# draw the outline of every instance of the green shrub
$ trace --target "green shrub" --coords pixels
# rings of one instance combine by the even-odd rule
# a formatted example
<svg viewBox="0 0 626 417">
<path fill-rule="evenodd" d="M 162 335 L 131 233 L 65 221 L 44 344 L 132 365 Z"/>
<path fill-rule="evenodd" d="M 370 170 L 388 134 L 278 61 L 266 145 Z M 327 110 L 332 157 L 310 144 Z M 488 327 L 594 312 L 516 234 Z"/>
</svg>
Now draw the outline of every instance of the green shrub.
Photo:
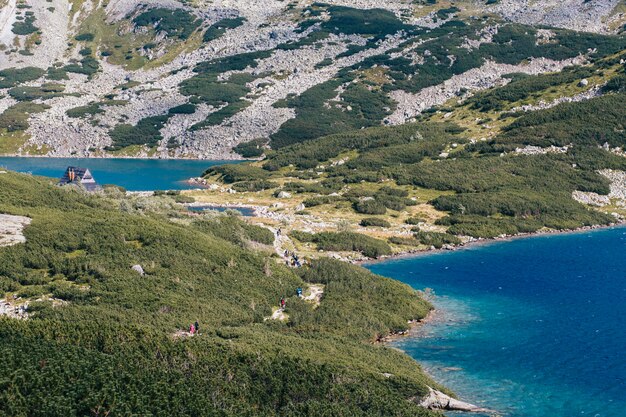
<svg viewBox="0 0 626 417">
<path fill-rule="evenodd" d="M 73 38 L 77 41 L 85 41 L 90 42 L 94 40 L 95 38 L 94 34 L 92 33 L 85 32 L 77 35 Z"/>
<path fill-rule="evenodd" d="M 394 245 L 411 246 L 418 246 L 422 244 L 421 241 L 415 238 L 410 238 L 395 236 L 388 238 L 389 243 L 396 244 Z"/>
<path fill-rule="evenodd" d="M 260 157 L 264 154 L 267 141 L 263 139 L 257 139 L 239 144 L 232 149 L 238 154 L 245 158 L 256 158 Z"/>
<path fill-rule="evenodd" d="M 214 166 L 206 170 L 203 174 L 203 176 L 220 175 L 220 179 L 224 182 L 228 184 L 245 181 L 265 180 L 270 177 L 270 174 L 265 170 L 243 163 L 245 164 L 231 164 Z"/>
<path fill-rule="evenodd" d="M 35 113 L 42 112 L 50 108 L 49 106 L 30 102 L 18 102 L 18 103 L 8 108 L 2 113 L 0 115 L 0 129 L 5 129 L 9 132 L 22 131 L 28 129 L 29 126 L 28 121 L 29 115 Z"/>
<path fill-rule="evenodd" d="M 66 110 L 67 117 L 76 118 L 81 118 L 87 115 L 92 115 L 102 113 L 104 112 L 97 103 L 93 103 L 86 106 L 81 106 Z"/>
<path fill-rule="evenodd" d="M 9 90 L 9 95 L 13 98 L 19 101 L 30 101 L 38 99 L 43 100 L 62 96 L 65 87 L 61 84 L 46 83 L 38 87 L 15 87 Z"/>
<path fill-rule="evenodd" d="M 165 32 L 170 37 L 176 37 L 182 40 L 188 39 L 191 35 L 201 24 L 201 20 L 196 18 L 192 13 L 182 9 L 175 9 L 155 8 L 140 14 L 133 19 L 133 23 L 137 26 L 142 27 L 151 26 L 158 32 Z"/>
<path fill-rule="evenodd" d="M 23 83 L 36 80 L 37 79 L 44 75 L 45 71 L 42 69 L 34 67 L 26 67 L 18 69 L 11 68 L 0 70 L 0 88 L 11 88 Z"/>
<path fill-rule="evenodd" d="M 621 74 L 614 77 L 609 80 L 602 88 L 603 92 L 622 92 L 620 93 L 626 92 L 626 74 Z"/>
<path fill-rule="evenodd" d="M 381 240 L 370 237 L 362 234 L 349 232 L 322 232 L 313 235 L 313 240 L 319 250 L 330 251 L 353 251 L 362 253 L 365 257 L 374 258 L 391 254 L 391 249 L 387 243 Z"/>
<path fill-rule="evenodd" d="M 219 216 L 211 220 L 205 219 L 194 222 L 194 227 L 200 230 L 205 231 L 223 239 L 227 240 L 239 245 L 243 245 L 248 241 L 252 241 L 268 245 L 272 245 L 274 241 L 274 234 L 268 229 L 258 226 L 249 224 L 242 220 L 234 216 Z"/>
<path fill-rule="evenodd" d="M 169 109 L 168 113 L 173 115 L 176 114 L 191 114 L 195 113 L 196 109 L 196 106 L 192 104 L 188 103 L 187 103 Z"/>
<path fill-rule="evenodd" d="M 455 236 L 446 233 L 430 232 L 419 231 L 414 234 L 415 239 L 424 245 L 429 246 L 433 246 L 436 248 L 440 248 L 446 245 L 457 245 L 462 242 Z"/>
<path fill-rule="evenodd" d="M 251 181 L 243 181 L 232 184 L 232 189 L 241 192 L 257 192 L 275 188 L 278 187 L 278 184 L 274 182 L 266 180 L 253 180 Z"/>
<path fill-rule="evenodd" d="M 12 28 L 12 32 L 17 35 L 28 35 L 36 32 L 40 29 L 34 25 L 35 17 L 31 15 L 32 16 L 26 16 L 23 21 L 18 21 L 14 22 Z"/>
<path fill-rule="evenodd" d="M 320 197 L 315 197 L 303 200 L 305 207 L 309 208 L 325 204 L 329 204 L 334 203 L 340 201 L 344 201 L 344 198 L 337 196 L 324 196 Z"/>
<path fill-rule="evenodd" d="M 360 225 L 364 227 L 384 227 L 386 228 L 391 227 L 391 224 L 387 221 L 383 219 L 374 217 L 368 217 L 370 218 L 365 218 L 361 220 Z"/>
<path fill-rule="evenodd" d="M 142 119 L 134 126 L 126 124 L 117 125 L 109 134 L 113 140 L 113 144 L 106 149 L 116 151 L 132 145 L 146 145 L 150 147 L 155 147 L 162 138 L 160 131 L 169 119 L 170 115 L 154 116 Z"/>
<path fill-rule="evenodd" d="M 364 214 L 377 215 L 386 214 L 386 209 L 385 205 L 374 199 L 359 201 L 353 204 L 354 209 L 356 212 Z"/>
<path fill-rule="evenodd" d="M 244 17 L 231 18 L 223 19 L 212 25 L 206 30 L 203 36 L 203 42 L 209 42 L 216 39 L 220 38 L 228 29 L 234 29 L 244 24 L 246 20 Z"/>
</svg>

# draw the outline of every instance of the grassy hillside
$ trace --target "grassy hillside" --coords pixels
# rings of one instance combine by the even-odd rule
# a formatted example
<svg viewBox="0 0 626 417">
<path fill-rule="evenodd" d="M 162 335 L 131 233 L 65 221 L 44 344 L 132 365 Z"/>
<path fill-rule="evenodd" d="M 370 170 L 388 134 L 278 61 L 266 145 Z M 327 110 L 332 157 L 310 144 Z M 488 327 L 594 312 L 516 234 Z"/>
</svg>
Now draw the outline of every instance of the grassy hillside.
<svg viewBox="0 0 626 417">
<path fill-rule="evenodd" d="M 44 179 L 9 173 L 0 176 L 0 212 L 31 217 L 33 223 L 25 229 L 26 243 L 0 249 L 0 290 L 14 305 L 29 301 L 27 321 L 0 316 L 0 414 L 14 416 L 133 415 L 245 415 L 424 416 L 432 414 L 408 400 L 425 394 L 432 383 L 415 362 L 402 353 L 370 343 L 389 332 L 406 329 L 408 320 L 424 317 L 430 308 L 410 287 L 332 260 L 317 261 L 297 274 L 272 257 L 249 248 L 269 242 L 265 232 L 234 217 L 188 217 L 170 204 L 168 210 L 150 210 L 110 196 L 87 196 L 76 190 L 57 188 Z M 312 282 L 326 285 L 320 307 L 295 298 L 296 287 L 306 288 Z M 287 297 L 288 322 L 265 320 L 281 297 Z M 197 319 L 202 333 L 193 337 L 174 336 Z M 130 269 L 135 263 L 143 266 L 145 276 Z"/>
<path fill-rule="evenodd" d="M 235 190 L 250 191 L 242 199 L 272 206 L 271 196 L 292 193 L 283 212 L 294 213 L 288 225 L 296 230 L 291 236 L 297 249 L 315 257 L 315 251 L 356 252 L 374 257 L 390 253 L 389 242 L 393 252 L 433 246 L 440 247 L 474 238 L 487 238 L 548 230 L 561 230 L 612 223 L 623 210 L 615 199 L 599 208 L 583 204 L 572 198 L 574 192 L 594 193 L 604 197 L 610 193 L 610 181 L 599 170 L 626 170 L 626 159 L 620 153 L 626 146 L 624 130 L 625 106 L 623 52 L 593 61 L 590 65 L 567 68 L 564 72 L 534 76 L 511 74 L 511 82 L 425 112 L 416 122 L 398 126 L 354 130 L 310 140 L 266 152 L 265 160 L 232 167 L 212 167 L 207 173 L 207 180 L 227 183 Z M 581 83 L 582 78 L 596 85 L 594 93 L 579 101 L 568 101 L 541 108 L 539 98 L 562 94 L 589 94 L 589 86 Z M 245 188 L 240 184 L 259 184 L 263 186 Z M 298 228 L 317 232 L 313 234 L 298 232 Z M 521 111 L 522 106 L 531 106 L 529 111 Z"/>
</svg>

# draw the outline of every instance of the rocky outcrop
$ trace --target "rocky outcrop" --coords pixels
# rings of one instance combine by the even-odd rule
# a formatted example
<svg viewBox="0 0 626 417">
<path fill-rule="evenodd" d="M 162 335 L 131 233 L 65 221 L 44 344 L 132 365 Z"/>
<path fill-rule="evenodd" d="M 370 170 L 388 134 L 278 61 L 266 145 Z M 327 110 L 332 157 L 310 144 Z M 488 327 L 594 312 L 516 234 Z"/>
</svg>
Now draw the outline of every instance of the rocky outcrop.
<svg viewBox="0 0 626 417">
<path fill-rule="evenodd" d="M 590 32 L 605 32 L 609 31 L 611 21 L 624 18 L 618 14 L 613 14 L 621 0 L 543 0 L 539 1 L 533 0 L 501 0 L 494 5 L 485 7 L 486 10 L 496 13 L 509 20 L 526 24 L 538 24 Z"/>
<path fill-rule="evenodd" d="M 552 146 L 544 148 L 536 146 L 529 145 L 522 148 L 516 148 L 515 153 L 523 155 L 530 155 L 553 154 L 561 154 L 566 153 L 570 147 L 566 146 L 560 147 Z"/>
<path fill-rule="evenodd" d="M 232 151 L 232 147 L 242 142 L 271 136 L 286 122 L 295 117 L 295 110 L 274 104 L 334 78 L 342 69 L 354 66 L 375 55 L 390 54 L 392 58 L 406 57 L 415 64 L 424 62 L 423 54 L 410 50 L 417 45 L 400 47 L 406 39 L 402 34 L 384 39 L 372 47 L 353 54 L 342 55 L 351 46 L 363 46 L 367 39 L 358 35 L 330 35 L 327 39 L 292 50 L 276 49 L 279 45 L 306 37 L 311 29 L 299 32 L 300 8 L 311 3 L 307 1 L 294 2 L 296 8 L 290 8 L 288 3 L 271 0 L 198 0 L 191 2 L 172 0 L 112 0 L 105 2 L 90 0 L 68 4 L 65 0 L 42 2 L 27 0 L 37 18 L 37 25 L 42 27 L 41 44 L 30 45 L 34 55 L 28 56 L 6 50 L 0 68 L 31 65 L 47 69 L 53 62 L 60 67 L 72 59 L 80 59 L 79 51 L 82 46 L 73 39 L 85 19 L 99 7 L 103 7 L 108 24 L 129 17 L 139 6 L 175 8 L 185 8 L 201 18 L 205 27 L 225 18 L 242 17 L 246 19 L 242 25 L 209 42 L 191 43 L 177 56 L 159 66 L 153 61 L 146 67 L 132 71 L 112 64 L 98 54 L 101 69 L 89 79 L 84 75 L 69 73 L 69 80 L 58 81 L 65 86 L 64 96 L 42 101 L 51 108 L 30 115 L 26 136 L 31 136 L 17 153 L 37 150 L 50 156 L 107 156 L 106 148 L 111 144 L 110 130 L 120 124 L 134 124 L 147 117 L 167 114 L 169 109 L 185 103 L 190 99 L 179 92 L 179 84 L 197 74 L 192 71 L 198 63 L 249 52 L 272 50 L 271 57 L 257 61 L 258 66 L 238 71 L 252 74 L 256 80 L 247 85 L 251 92 L 245 97 L 247 106 L 218 125 L 195 129 L 190 128 L 221 108 L 200 103 L 193 114 L 178 114 L 170 118 L 160 132 L 163 139 L 153 148 L 143 147 L 131 149 L 132 156 L 164 158 L 175 157 L 192 157 L 210 159 L 240 159 Z M 467 90 L 479 90 L 507 83 L 502 74 L 514 72 L 533 74 L 560 70 L 563 66 L 583 62 L 582 58 L 560 62 L 538 58 L 525 65 L 505 65 L 492 62 L 453 77 L 440 85 L 427 88 L 414 94 L 396 90 L 389 95 L 398 102 L 397 110 L 384 121 L 388 124 L 400 124 L 411 120 L 427 108 L 441 104 Z M 595 1 L 572 0 L 539 2 L 503 0 L 497 5 L 485 6 L 484 2 L 471 1 L 459 2 L 459 6 L 474 14 L 489 10 L 516 21 L 526 18 L 524 13 L 539 10 L 550 15 L 545 19 L 577 21 L 591 12 L 591 21 L 612 11 L 613 0 Z M 405 0 L 328 0 L 324 3 L 365 9 L 384 8 L 394 13 L 406 23 L 426 27 L 434 27 L 456 17 L 439 18 L 434 7 L 415 4 Z M 462 47 L 472 50 L 492 41 L 502 24 L 490 24 L 464 40 Z M 65 112 L 73 108 L 106 101 L 112 97 L 116 105 L 100 105 L 104 113 L 71 118 Z M 575 97 L 560 98 L 551 103 L 538 102 L 520 110 L 529 110 L 550 107 L 561 102 L 584 100 L 600 94 L 596 86 Z M 5 0 L 7 5 L 0 12 L 0 35 L 12 36 L 10 29 L 15 0 Z M 0 91 L 0 113 L 17 102 L 5 91 Z M 538 42 L 549 42 L 554 33 L 547 29 L 540 29 L 537 36 Z M 43 77 L 27 84 L 35 86 L 51 81 Z M 131 79 L 138 86 L 122 89 L 118 87 Z M 232 74 L 224 72 L 219 79 L 226 79 Z M 574 11 L 563 14 L 566 7 L 572 6 Z"/>
<path fill-rule="evenodd" d="M 626 172 L 617 170 L 606 169 L 598 172 L 611 181 L 609 197 L 626 201 Z"/>
<path fill-rule="evenodd" d="M 463 90 L 477 91 L 508 83 L 509 79 L 503 78 L 503 75 L 513 73 L 523 73 L 533 75 L 549 72 L 559 71 L 566 66 L 583 63 L 583 57 L 560 61 L 556 61 L 544 58 L 534 59 L 527 64 L 514 65 L 504 64 L 488 61 L 479 68 L 472 69 L 464 73 L 454 76 L 440 85 L 426 88 L 414 95 L 401 90 L 393 91 L 390 95 L 398 104 L 396 111 L 386 119 L 386 123 L 393 125 L 401 124 L 417 116 L 430 107 L 443 104 L 448 100 L 457 96 Z"/>
<path fill-rule="evenodd" d="M 137 273 L 141 276 L 144 276 L 145 274 L 144 270 L 141 265 L 137 264 L 131 267 L 131 269 Z"/>
<path fill-rule="evenodd" d="M 577 201 L 584 204 L 599 207 L 603 207 L 611 204 L 612 200 L 616 200 L 617 207 L 626 207 L 626 172 L 616 170 L 607 169 L 599 171 L 599 173 L 610 181 L 610 191 L 608 195 L 602 195 L 592 192 L 573 191 L 572 198 Z"/>
<path fill-rule="evenodd" d="M 583 101 L 602 96 L 602 91 L 601 86 L 594 86 L 588 90 L 572 96 L 568 96 L 560 97 L 550 102 L 546 102 L 541 100 L 536 104 L 530 104 L 517 107 L 511 109 L 511 112 L 524 111 L 524 112 L 548 109 L 563 103 L 571 103 Z"/>
<path fill-rule="evenodd" d="M 488 409 L 455 399 L 439 391 L 433 389 L 429 387 L 429 394 L 419 402 L 419 405 L 425 408 L 433 410 L 460 411 L 477 413 L 496 414 L 496 411 Z"/>
<path fill-rule="evenodd" d="M 29 7 L 28 11 L 33 13 L 36 19 L 34 25 L 41 29 L 40 45 L 31 45 L 28 49 L 31 54 L 22 54 L 15 52 L 7 55 L 3 50 L 0 62 L 0 68 L 35 66 L 45 68 L 51 66 L 54 62 L 62 60 L 67 47 L 70 20 L 67 0 L 51 0 L 47 1 L 33 0 L 26 0 L 25 5 Z M 12 31 L 12 26 L 15 21 L 16 15 L 21 9 L 16 7 L 16 0 L 8 0 L 8 4 L 0 12 L 0 44 L 7 48 L 13 48 L 17 45 L 24 49 L 27 36 L 16 36 Z"/>
<path fill-rule="evenodd" d="M 28 303 L 24 303 L 10 302 L 6 300 L 0 300 L 0 316 L 6 316 L 10 318 L 19 319 L 27 319 L 28 315 L 27 311 Z"/>
<path fill-rule="evenodd" d="M 610 204 L 610 199 L 608 196 L 602 195 L 592 192 L 586 192 L 575 190 L 572 194 L 572 198 L 578 202 L 588 205 L 599 207 L 603 207 Z"/>
<path fill-rule="evenodd" d="M 2 214 L 0 214 L 0 247 L 14 245 L 26 242 L 26 238 L 23 234 L 23 230 L 31 221 L 31 219 L 27 217 Z"/>
</svg>

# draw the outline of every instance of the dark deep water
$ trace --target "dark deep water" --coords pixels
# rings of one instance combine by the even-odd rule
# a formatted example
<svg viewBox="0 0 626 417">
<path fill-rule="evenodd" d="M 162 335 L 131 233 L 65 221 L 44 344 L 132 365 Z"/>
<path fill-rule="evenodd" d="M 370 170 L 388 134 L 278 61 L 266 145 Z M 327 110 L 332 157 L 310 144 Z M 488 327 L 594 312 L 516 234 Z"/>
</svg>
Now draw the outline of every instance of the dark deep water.
<svg viewBox="0 0 626 417">
<path fill-rule="evenodd" d="M 397 346 L 422 363 L 435 378 L 457 392 L 461 398 L 500 411 L 502 415 L 520 417 L 561 416 L 621 417 L 626 415 L 626 229 L 619 227 L 588 232 L 532 237 L 483 245 L 457 251 L 431 254 L 367 265 L 374 272 L 397 279 L 419 289 L 433 288 L 437 296 L 434 305 L 443 312 L 439 318 L 420 328 L 421 338 L 402 339 Z"/>
</svg>

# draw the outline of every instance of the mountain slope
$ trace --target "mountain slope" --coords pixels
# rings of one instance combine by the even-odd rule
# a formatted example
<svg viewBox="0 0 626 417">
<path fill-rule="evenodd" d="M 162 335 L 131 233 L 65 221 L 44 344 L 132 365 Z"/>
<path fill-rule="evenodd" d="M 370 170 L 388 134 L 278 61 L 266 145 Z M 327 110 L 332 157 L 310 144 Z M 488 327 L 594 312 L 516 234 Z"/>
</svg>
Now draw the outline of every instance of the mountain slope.
<svg viewBox="0 0 626 417">
<path fill-rule="evenodd" d="M 21 320 L 0 314 L 0 348 L 1 354 L 0 415 L 158 415 L 359 415 L 434 416 L 411 400 L 423 397 L 433 383 L 407 355 L 371 342 L 383 335 L 408 328 L 407 320 L 425 317 L 431 306 L 408 286 L 335 261 L 321 260 L 297 274 L 266 253 L 248 249 L 267 242 L 267 233 L 234 217 L 188 216 L 167 197 L 157 197 L 135 203 L 112 188 L 103 196 L 88 196 L 69 187 L 61 189 L 42 179 L 7 172 L 0 176 L 0 212 L 25 215 L 33 221 L 23 230 L 27 242 L 0 249 L 0 289 L 11 307 L 27 306 Z M 318 307 L 295 296 L 296 288 L 323 283 L 325 292 Z M 287 298 L 288 323 L 265 320 L 282 296 Z M 184 331 L 197 320 L 201 333 L 192 336 Z M 130 268 L 141 264 L 142 274 Z"/>
<path fill-rule="evenodd" d="M 480 90 L 506 81 L 503 75 L 512 71 L 534 74 L 556 71 L 624 48 L 623 37 L 590 34 L 582 35 L 566 30 L 540 30 L 512 23 L 542 24 L 610 33 L 620 30 L 621 5 L 614 1 L 538 3 L 504 1 L 487 5 L 483 1 L 447 2 L 386 2 L 384 6 L 372 1 L 291 2 L 178 2 L 173 0 L 150 2 L 123 0 L 105 2 L 53 0 L 49 3 L 8 0 L 0 19 L 5 58 L 0 67 L 9 71 L 0 84 L 0 149 L 5 153 L 94 156 L 125 156 L 235 158 L 232 146 L 259 138 L 280 146 L 304 136 L 315 137 L 350 129 L 409 121 L 425 109 L 442 103 L 465 89 Z M 14 67 L 30 71 L 31 77 L 13 80 Z"/>
</svg>

